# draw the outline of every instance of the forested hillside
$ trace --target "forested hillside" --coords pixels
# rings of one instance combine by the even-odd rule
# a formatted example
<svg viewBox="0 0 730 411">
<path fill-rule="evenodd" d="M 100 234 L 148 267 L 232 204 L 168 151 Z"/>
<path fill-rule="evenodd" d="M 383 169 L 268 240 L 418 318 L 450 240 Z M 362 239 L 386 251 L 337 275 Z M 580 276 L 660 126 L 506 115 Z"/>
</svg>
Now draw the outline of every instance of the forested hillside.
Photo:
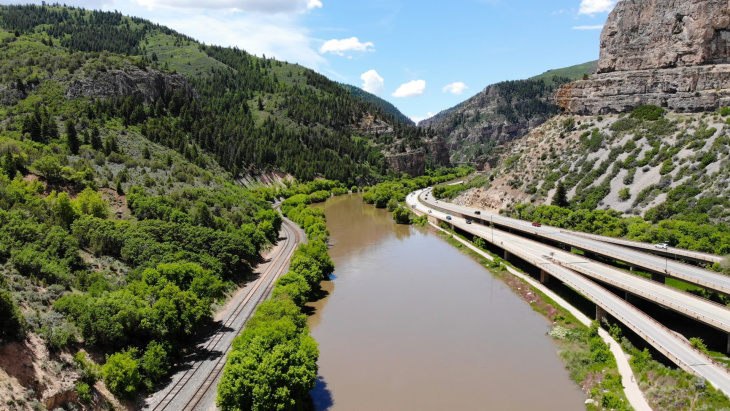
<svg viewBox="0 0 730 411">
<path fill-rule="evenodd" d="M 0 396 L 2 409 L 54 409 L 72 402 L 74 409 L 134 408 L 133 401 L 139 393 L 152 392 L 186 354 L 228 292 L 247 281 L 265 249 L 277 241 L 282 218 L 271 207 L 272 197 L 308 193 L 307 188 L 247 190 L 239 184 L 270 170 L 305 181 L 327 176 L 329 188 L 368 184 L 394 172 L 385 155 L 427 149 L 428 132 L 398 121 L 393 110 L 361 99 L 337 83 L 301 66 L 250 55 L 242 50 L 205 45 L 157 24 L 115 13 L 45 6 L 0 6 L 0 290 Z M 308 342 L 310 368 L 316 369 L 316 343 Z"/>
<path fill-rule="evenodd" d="M 363 100 L 327 78 L 301 66 L 250 55 L 243 50 L 202 45 L 183 35 L 141 19 L 125 17 L 120 14 L 53 6 L 5 6 L 0 9 L 0 25 L 10 32 L 3 34 L 1 85 L 0 92 L 7 107 L 17 106 L 6 117 L 7 130 L 28 133 L 35 141 L 45 138 L 21 126 L 19 117 L 31 114 L 41 123 L 41 114 L 35 112 L 43 107 L 51 117 L 63 114 L 77 119 L 76 127 L 82 135 L 95 126 L 102 130 L 107 119 L 120 119 L 123 127 L 184 154 L 194 163 L 203 164 L 202 152 L 210 153 L 215 161 L 235 176 L 277 168 L 305 181 L 319 176 L 349 183 L 371 181 L 389 171 L 383 153 L 426 147 L 427 132 L 399 125 L 400 113 Z M 373 118 L 387 124 L 391 130 L 387 138 L 377 138 L 361 125 Z"/>
</svg>

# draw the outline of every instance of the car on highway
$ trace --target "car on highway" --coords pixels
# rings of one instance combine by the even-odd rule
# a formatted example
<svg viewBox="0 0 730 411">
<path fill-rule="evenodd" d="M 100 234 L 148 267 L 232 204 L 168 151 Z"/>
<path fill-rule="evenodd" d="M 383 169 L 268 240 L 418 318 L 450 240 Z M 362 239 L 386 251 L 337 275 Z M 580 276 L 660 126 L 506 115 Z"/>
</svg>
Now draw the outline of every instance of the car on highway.
<svg viewBox="0 0 730 411">
<path fill-rule="evenodd" d="M 666 243 L 658 243 L 660 244 L 655 244 L 655 247 L 661 249 L 666 249 L 668 248 L 668 244 Z"/>
<path fill-rule="evenodd" d="M 472 224 L 472 220 L 467 219 L 466 222 L 466 224 Z"/>
<path fill-rule="evenodd" d="M 532 226 L 537 227 L 541 227 L 541 223 L 538 222 L 534 222 L 533 221 Z"/>
<path fill-rule="evenodd" d="M 474 212 L 474 214 L 479 215 L 482 213 L 478 210 Z"/>
<path fill-rule="evenodd" d="M 452 220 L 452 217 L 450 216 L 446 216 L 447 221 L 448 220 Z"/>
<path fill-rule="evenodd" d="M 428 213 L 432 213 L 432 210 L 430 209 L 429 208 Z"/>
</svg>

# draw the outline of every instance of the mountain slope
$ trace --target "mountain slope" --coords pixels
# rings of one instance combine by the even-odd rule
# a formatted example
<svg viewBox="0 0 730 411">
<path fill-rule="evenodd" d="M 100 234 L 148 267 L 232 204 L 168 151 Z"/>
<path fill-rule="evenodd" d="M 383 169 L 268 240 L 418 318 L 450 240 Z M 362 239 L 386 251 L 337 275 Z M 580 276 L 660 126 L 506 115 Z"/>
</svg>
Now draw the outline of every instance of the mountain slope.
<svg viewBox="0 0 730 411">
<path fill-rule="evenodd" d="M 20 35 L 4 37 L 4 61 L 11 62 L 3 74 L 4 100 L 9 105 L 20 104 L 14 115 L 26 114 L 34 107 L 26 100 L 40 89 L 53 89 L 92 111 L 122 119 L 125 126 L 135 128 L 148 138 L 193 157 L 208 151 L 216 161 L 236 176 L 261 172 L 273 167 L 305 180 L 318 176 L 353 183 L 374 179 L 389 169 L 384 153 L 426 149 L 426 132 L 402 125 L 379 106 L 359 99 L 339 85 L 312 71 L 296 65 L 250 55 L 242 50 L 202 45 L 188 37 L 141 19 L 125 17 L 120 14 L 51 6 L 2 6 L 0 10 L 0 25 Z M 389 139 L 379 139 L 365 127 L 374 117 L 383 128 L 393 130 Z M 36 68 L 19 65 L 19 61 L 31 61 Z M 61 59 L 62 65 L 54 68 L 52 59 Z M 17 122 L 17 116 L 6 121 Z M 121 78 L 123 87 L 116 87 Z"/>
<path fill-rule="evenodd" d="M 438 136 L 445 138 L 452 156 L 451 161 L 483 164 L 486 158 L 497 146 L 523 136 L 532 128 L 542 123 L 560 111 L 554 102 L 553 94 L 559 86 L 580 77 L 595 69 L 595 61 L 557 70 L 552 70 L 527 80 L 501 82 L 489 86 L 477 95 L 454 107 L 419 123 L 419 127 L 433 129 Z"/>
<path fill-rule="evenodd" d="M 341 86 L 357 97 L 365 101 L 373 104 L 379 107 L 387 114 L 393 117 L 397 121 L 404 124 L 414 125 L 413 121 L 398 110 L 395 106 L 383 99 L 358 87 L 341 83 Z"/>
</svg>

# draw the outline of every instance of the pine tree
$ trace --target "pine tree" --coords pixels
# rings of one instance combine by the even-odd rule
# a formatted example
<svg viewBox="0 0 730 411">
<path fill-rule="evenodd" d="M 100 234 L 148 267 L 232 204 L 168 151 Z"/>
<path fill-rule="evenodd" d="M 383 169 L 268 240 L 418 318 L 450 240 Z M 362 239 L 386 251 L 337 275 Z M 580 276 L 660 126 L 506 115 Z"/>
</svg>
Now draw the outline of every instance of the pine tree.
<svg viewBox="0 0 730 411">
<path fill-rule="evenodd" d="M 567 197 L 567 191 L 563 183 L 559 182 L 552 200 L 552 205 L 565 208 L 568 207 L 569 203 Z"/>
<path fill-rule="evenodd" d="M 11 178 L 14 178 L 17 172 L 17 167 L 12 154 L 8 149 L 5 153 L 2 163 L 3 170 L 6 175 Z"/>
<path fill-rule="evenodd" d="M 72 119 L 68 119 L 65 124 L 66 136 L 67 143 L 70 150 L 72 154 L 77 155 L 79 151 L 80 144 L 75 124 Z"/>
<path fill-rule="evenodd" d="M 92 130 L 91 141 L 92 148 L 95 150 L 102 150 L 103 146 L 100 136 L 100 132 L 98 128 L 99 127 L 94 126 Z"/>
</svg>

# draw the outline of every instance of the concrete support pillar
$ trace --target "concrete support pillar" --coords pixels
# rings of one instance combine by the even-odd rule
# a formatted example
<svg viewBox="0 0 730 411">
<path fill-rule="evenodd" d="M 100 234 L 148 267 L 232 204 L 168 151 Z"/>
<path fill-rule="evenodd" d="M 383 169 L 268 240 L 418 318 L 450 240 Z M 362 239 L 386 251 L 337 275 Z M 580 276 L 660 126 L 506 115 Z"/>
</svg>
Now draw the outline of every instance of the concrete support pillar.
<svg viewBox="0 0 730 411">
<path fill-rule="evenodd" d="M 651 279 L 654 281 L 661 283 L 665 283 L 666 282 L 666 278 L 664 275 L 652 273 L 651 275 Z"/>
<path fill-rule="evenodd" d="M 596 320 L 600 323 L 607 317 L 607 313 L 601 306 L 597 305 L 596 306 Z"/>
<path fill-rule="evenodd" d="M 730 334 L 728 334 L 728 339 L 727 343 L 726 352 L 728 354 L 730 354 Z"/>
<path fill-rule="evenodd" d="M 635 297 L 631 294 L 629 292 L 625 292 L 625 301 L 632 304 L 635 299 Z"/>
<path fill-rule="evenodd" d="M 634 271 L 636 271 L 634 266 L 629 266 L 629 270 L 633 272 Z"/>
<path fill-rule="evenodd" d="M 546 284 L 549 282 L 550 276 L 550 275 L 543 270 L 541 270 L 540 275 L 540 281 L 542 284 Z"/>
<path fill-rule="evenodd" d="M 510 259 L 511 254 L 506 250 L 504 250 L 504 254 L 503 258 L 505 261 L 509 261 Z"/>
</svg>

